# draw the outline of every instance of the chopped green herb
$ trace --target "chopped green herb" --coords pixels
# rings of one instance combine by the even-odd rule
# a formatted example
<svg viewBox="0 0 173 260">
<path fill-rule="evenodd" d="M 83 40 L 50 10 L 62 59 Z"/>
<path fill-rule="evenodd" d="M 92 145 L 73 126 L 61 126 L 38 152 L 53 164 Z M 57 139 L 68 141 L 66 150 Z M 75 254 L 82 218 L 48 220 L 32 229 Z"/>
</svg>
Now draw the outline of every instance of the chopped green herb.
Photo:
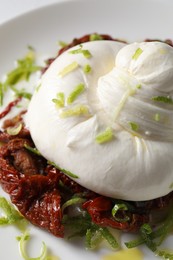
<svg viewBox="0 0 173 260">
<path fill-rule="evenodd" d="M 65 118 L 75 116 L 87 116 L 89 115 L 89 111 L 87 106 L 83 105 L 77 105 L 73 107 L 74 108 L 67 109 L 61 112 L 60 115 L 61 118 Z"/>
<path fill-rule="evenodd" d="M 140 48 L 138 48 L 135 52 L 132 57 L 133 60 L 137 60 L 142 53 L 144 51 Z"/>
<path fill-rule="evenodd" d="M 63 92 L 59 92 L 58 94 L 57 92 L 57 98 L 56 99 L 52 99 L 52 103 L 53 102 L 56 104 L 57 108 L 61 108 L 64 107 L 65 99 L 64 93 Z"/>
<path fill-rule="evenodd" d="M 4 197 L 0 197 L 0 207 L 3 211 L 5 214 L 5 216 L 0 218 L 0 225 L 15 224 L 22 220 L 24 220 L 23 216 L 16 210 L 12 204 L 7 201 Z"/>
<path fill-rule="evenodd" d="M 92 57 L 92 56 L 89 50 L 83 49 L 82 50 L 83 46 L 81 44 L 80 47 L 77 49 L 70 51 L 68 52 L 71 54 L 83 54 L 84 57 L 88 59 Z"/>
<path fill-rule="evenodd" d="M 33 51 L 31 51 L 24 57 L 26 58 L 17 61 L 17 65 L 18 65 L 16 69 L 12 70 L 11 72 L 7 74 L 7 78 L 4 84 L 7 85 L 14 85 L 20 81 L 23 80 L 28 80 L 30 76 L 32 73 L 37 71 L 41 69 L 41 67 L 35 65 L 35 55 Z"/>
<path fill-rule="evenodd" d="M 74 174 L 67 170 L 60 168 L 61 171 L 67 175 L 72 178 L 80 178 L 78 176 Z"/>
<path fill-rule="evenodd" d="M 172 182 L 169 187 L 171 189 L 173 189 L 173 182 Z"/>
<path fill-rule="evenodd" d="M 145 243 L 151 251 L 155 252 L 157 247 L 156 248 L 156 244 L 151 237 L 152 231 L 151 226 L 148 224 L 143 224 L 140 229 L 141 235 L 145 242 Z"/>
<path fill-rule="evenodd" d="M 13 88 L 16 84 L 23 80 L 24 80 L 28 81 L 32 73 L 33 73 L 41 69 L 41 67 L 36 65 L 35 64 L 35 54 L 33 50 L 33 47 L 32 49 L 30 48 L 28 53 L 24 58 L 24 59 L 17 60 L 17 67 L 11 71 L 7 74 L 5 82 L 1 83 L 0 84 L 0 103 L 2 106 L 3 102 L 3 98 L 4 94 L 7 90 L 8 87 L 11 87 L 13 91 L 15 91 L 16 94 L 17 92 L 15 88 Z M 24 95 L 24 91 L 22 92 L 18 91 L 18 95 L 20 93 L 20 96 L 30 97 L 25 93 L 25 95 Z"/>
<path fill-rule="evenodd" d="M 7 129 L 7 133 L 10 135 L 16 136 L 15 135 L 19 134 L 22 128 L 22 123 L 20 123 L 12 127 L 8 127 Z"/>
<path fill-rule="evenodd" d="M 139 125 L 137 123 L 133 122 L 129 122 L 129 124 L 131 128 L 131 130 L 135 131 L 136 133 L 139 129 Z"/>
<path fill-rule="evenodd" d="M 41 86 L 41 82 L 37 87 L 36 85 L 35 91 L 38 92 Z"/>
<path fill-rule="evenodd" d="M 151 98 L 153 99 L 151 100 L 155 101 L 169 104 L 173 104 L 173 101 L 171 97 L 160 96 L 156 96 Z"/>
<path fill-rule="evenodd" d="M 158 113 L 157 112 L 154 116 L 154 120 L 158 122 L 160 121 L 160 114 Z"/>
<path fill-rule="evenodd" d="M 32 96 L 32 94 L 28 92 L 26 92 L 23 88 L 22 90 L 18 90 L 13 86 L 11 86 L 11 89 L 15 92 L 15 96 L 18 98 L 19 97 L 27 98 L 25 99 L 31 100 Z"/>
<path fill-rule="evenodd" d="M 137 90 L 138 89 L 141 89 L 142 85 L 141 87 L 141 84 L 140 84 L 136 85 Z"/>
<path fill-rule="evenodd" d="M 99 230 L 101 233 L 103 237 L 108 243 L 112 248 L 113 249 L 117 249 L 119 248 L 119 244 L 118 243 L 114 236 L 112 235 L 108 228 L 104 227 L 100 228 L 99 229 Z"/>
<path fill-rule="evenodd" d="M 112 216 L 117 220 L 115 221 L 122 222 L 126 222 L 130 219 L 129 218 L 128 216 L 122 217 L 121 218 L 116 216 L 117 214 L 118 213 L 123 211 L 127 211 L 128 209 L 127 205 L 123 204 L 115 204 L 113 208 L 112 209 Z"/>
<path fill-rule="evenodd" d="M 88 64 L 86 64 L 83 68 L 84 73 L 89 74 L 91 71 L 92 70 L 90 65 Z"/>
<path fill-rule="evenodd" d="M 58 45 L 62 48 L 66 47 L 68 44 L 66 42 L 62 41 L 58 41 Z"/>
<path fill-rule="evenodd" d="M 79 204 L 80 202 L 80 204 L 85 202 L 86 200 L 86 199 L 79 197 L 75 197 L 65 202 L 62 207 L 62 213 L 65 209 L 66 208 L 70 206 L 75 204 Z"/>
<path fill-rule="evenodd" d="M 119 245 L 115 238 L 107 228 L 101 227 L 97 225 L 92 222 L 91 218 L 87 212 L 86 212 L 82 215 L 72 217 L 65 215 L 64 214 L 62 223 L 70 228 L 70 230 L 74 230 L 75 232 L 70 235 L 70 239 L 71 238 L 75 236 L 86 236 L 86 247 L 89 249 L 95 249 L 103 239 L 105 239 L 113 249 L 118 249 Z"/>
<path fill-rule="evenodd" d="M 72 91 L 67 99 L 67 104 L 72 104 L 77 98 L 80 94 L 84 92 L 85 88 L 84 84 L 82 83 L 80 83 L 80 84 L 76 86 L 74 90 Z"/>
<path fill-rule="evenodd" d="M 63 77 L 73 71 L 79 67 L 79 64 L 78 63 L 74 61 L 75 62 L 73 62 L 65 67 L 65 68 L 57 74 L 62 77 Z"/>
<path fill-rule="evenodd" d="M 47 248 L 45 243 L 43 241 L 42 243 L 42 247 L 40 256 L 33 258 L 29 257 L 27 254 L 25 245 L 26 243 L 30 238 L 30 236 L 28 232 L 26 230 L 22 235 L 17 237 L 18 242 L 19 240 L 19 245 L 20 253 L 21 255 L 24 260 L 46 260 L 47 254 Z"/>
<path fill-rule="evenodd" d="M 34 148 L 26 144 L 23 146 L 29 151 L 39 156 L 42 156 L 38 149 L 36 148 Z"/>
<path fill-rule="evenodd" d="M 95 34 L 91 34 L 90 37 L 89 41 L 90 39 L 90 41 L 103 40 L 103 37 L 100 35 L 96 33 Z"/>
<path fill-rule="evenodd" d="M 105 131 L 97 135 L 95 139 L 98 144 L 100 144 L 111 141 L 113 137 L 113 133 L 111 128 L 109 126 Z"/>
<path fill-rule="evenodd" d="M 141 226 L 140 232 L 141 236 L 137 239 L 125 243 L 125 244 L 128 248 L 132 248 L 138 246 L 142 244 L 146 244 L 147 247 L 157 255 L 162 257 L 165 259 L 173 259 L 173 254 L 168 251 L 160 249 L 160 247 L 159 247 L 166 237 L 172 232 L 173 226 L 173 210 L 171 209 L 166 219 L 157 229 L 153 231 L 148 223 Z"/>
<path fill-rule="evenodd" d="M 75 178 L 80 178 L 78 176 L 74 174 L 69 171 L 59 167 L 58 165 L 53 162 L 49 161 L 48 160 L 48 164 L 52 165 L 53 166 L 61 171 L 70 177 Z"/>
<path fill-rule="evenodd" d="M 99 245 L 103 238 L 101 233 L 98 228 L 92 227 L 88 229 L 87 228 L 86 235 L 86 248 L 91 250 L 96 249 L 98 245 Z"/>
</svg>

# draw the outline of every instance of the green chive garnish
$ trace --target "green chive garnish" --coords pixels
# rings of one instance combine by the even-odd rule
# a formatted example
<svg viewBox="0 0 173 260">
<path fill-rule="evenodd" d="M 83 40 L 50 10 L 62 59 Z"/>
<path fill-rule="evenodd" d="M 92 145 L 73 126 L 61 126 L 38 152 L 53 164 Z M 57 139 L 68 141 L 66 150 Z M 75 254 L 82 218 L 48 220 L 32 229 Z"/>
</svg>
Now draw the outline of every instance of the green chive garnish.
<svg viewBox="0 0 173 260">
<path fill-rule="evenodd" d="M 138 48 L 135 52 L 132 57 L 133 60 L 137 60 L 142 53 L 144 51 L 140 48 Z"/>
<path fill-rule="evenodd" d="M 88 64 L 86 64 L 83 68 L 84 73 L 88 74 L 88 73 L 92 72 L 90 71 L 92 70 L 90 65 Z"/>
<path fill-rule="evenodd" d="M 111 128 L 109 126 L 105 131 L 97 135 L 95 139 L 98 144 L 100 144 L 111 141 L 113 137 L 113 133 Z"/>
<path fill-rule="evenodd" d="M 62 213 L 65 209 L 66 208 L 72 205 L 79 204 L 80 202 L 80 204 L 86 201 L 86 199 L 79 197 L 75 197 L 65 202 L 62 206 Z"/>
<path fill-rule="evenodd" d="M 169 104 L 173 104 L 173 101 L 171 97 L 159 96 L 155 96 L 151 98 L 153 99 L 151 100 L 155 101 Z"/>
<path fill-rule="evenodd" d="M 126 205 L 122 203 L 123 204 L 115 204 L 113 208 L 112 209 L 112 216 L 117 220 L 115 221 L 122 222 L 126 222 L 130 219 L 129 218 L 128 216 L 122 217 L 124 218 L 117 217 L 117 214 L 120 210 L 120 212 L 123 211 L 127 211 L 128 209 L 127 205 Z"/>
<path fill-rule="evenodd" d="M 75 178 L 80 178 L 78 176 L 72 173 L 71 172 L 60 167 L 56 164 L 54 162 L 48 161 L 47 163 L 53 166 L 61 171 L 70 177 Z"/>
<path fill-rule="evenodd" d="M 85 88 L 84 84 L 82 83 L 80 83 L 80 84 L 76 86 L 74 90 L 72 91 L 67 99 L 67 104 L 72 104 L 77 98 L 80 94 L 84 92 Z"/>
<path fill-rule="evenodd" d="M 131 128 L 131 130 L 135 131 L 136 133 L 139 129 L 139 125 L 137 123 L 133 122 L 129 122 L 129 124 Z"/>
<path fill-rule="evenodd" d="M 31 99 L 31 94 L 29 93 L 25 90 L 17 90 L 15 87 L 15 85 L 24 80 L 28 81 L 31 75 L 32 74 L 41 69 L 41 67 L 36 65 L 35 62 L 35 53 L 33 48 L 29 46 L 29 50 L 27 54 L 23 59 L 17 60 L 17 67 L 12 70 L 6 75 L 6 79 L 5 81 L 0 83 L 0 105 L 4 104 L 3 103 L 3 98 L 5 93 L 9 87 L 14 91 L 17 97 L 23 97 L 29 99 Z"/>
<path fill-rule="evenodd" d="M 160 114 L 158 113 L 157 112 L 154 116 L 154 120 L 158 122 L 160 121 Z"/>
<path fill-rule="evenodd" d="M 79 64 L 78 63 L 74 61 L 75 62 L 73 62 L 65 67 L 65 68 L 57 74 L 62 77 L 63 77 L 73 71 L 79 67 Z"/>
<path fill-rule="evenodd" d="M 65 118 L 73 116 L 78 116 L 82 115 L 87 116 L 89 115 L 89 111 L 87 106 L 83 105 L 77 105 L 69 109 L 64 109 L 66 110 L 61 111 L 60 116 L 61 118 Z"/>
<path fill-rule="evenodd" d="M 57 92 L 57 98 L 56 99 L 52 99 L 52 103 L 53 102 L 56 104 L 57 108 L 61 108 L 64 107 L 65 99 L 64 93 L 63 92 L 59 92 L 58 94 Z"/>
<path fill-rule="evenodd" d="M 141 84 L 140 84 L 136 85 L 137 90 L 138 89 L 141 89 L 142 85 L 141 87 Z"/>
<path fill-rule="evenodd" d="M 68 52 L 71 54 L 83 54 L 84 57 L 88 59 L 91 58 L 92 55 L 91 54 L 89 50 L 83 49 L 82 50 L 83 46 L 81 45 L 80 44 L 80 48 L 70 51 Z"/>
<path fill-rule="evenodd" d="M 42 156 L 38 149 L 36 148 L 34 148 L 26 144 L 23 146 L 29 151 L 39 156 Z"/>
<path fill-rule="evenodd" d="M 4 225 L 17 223 L 18 222 L 22 220 L 24 220 L 23 216 L 15 209 L 13 205 L 6 200 L 6 198 L 2 197 L 0 197 L 0 208 L 2 209 L 5 214 L 5 216 L 0 217 L 0 225 Z"/>
</svg>

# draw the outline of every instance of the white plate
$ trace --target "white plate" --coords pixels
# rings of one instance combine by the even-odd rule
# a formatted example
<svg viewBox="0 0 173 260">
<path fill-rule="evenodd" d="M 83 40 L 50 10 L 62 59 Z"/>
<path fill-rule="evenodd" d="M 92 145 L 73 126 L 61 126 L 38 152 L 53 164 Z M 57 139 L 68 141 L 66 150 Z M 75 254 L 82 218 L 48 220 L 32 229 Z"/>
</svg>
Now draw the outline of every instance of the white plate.
<svg viewBox="0 0 173 260">
<path fill-rule="evenodd" d="M 26 51 L 26 47 L 28 44 L 35 47 L 39 55 L 43 56 L 55 55 L 57 48 L 57 40 L 70 41 L 75 37 L 79 37 L 85 34 L 94 32 L 111 34 L 114 37 L 126 39 L 129 41 L 142 40 L 146 38 L 157 38 L 162 39 L 169 38 L 173 38 L 172 30 L 173 18 L 172 12 L 173 8 L 173 2 L 169 0 L 83 0 L 61 1 L 58 3 L 29 13 L 12 20 L 0 26 L 0 76 L 13 67 L 13 63 L 15 59 L 21 57 Z M 96 252 L 85 251 L 82 242 L 71 242 L 56 238 L 34 227 L 30 227 L 31 234 L 34 239 L 34 243 L 31 242 L 29 252 L 33 258 L 38 255 L 42 240 L 44 240 L 53 254 L 59 256 L 61 260 L 89 260 L 101 260 L 106 251 L 100 250 Z M 20 232 L 14 227 L 1 228 L 0 235 L 0 259 L 17 260 L 23 259 L 19 255 L 17 243 L 15 238 Z M 147 249 L 141 248 L 145 255 L 144 259 L 148 260 L 157 259 Z M 166 243 L 166 247 L 171 245 L 172 239 L 171 237 Z M 129 235 L 123 237 L 123 241 L 129 240 Z M 3 191 L 0 190 L 0 194 L 4 195 Z"/>
</svg>

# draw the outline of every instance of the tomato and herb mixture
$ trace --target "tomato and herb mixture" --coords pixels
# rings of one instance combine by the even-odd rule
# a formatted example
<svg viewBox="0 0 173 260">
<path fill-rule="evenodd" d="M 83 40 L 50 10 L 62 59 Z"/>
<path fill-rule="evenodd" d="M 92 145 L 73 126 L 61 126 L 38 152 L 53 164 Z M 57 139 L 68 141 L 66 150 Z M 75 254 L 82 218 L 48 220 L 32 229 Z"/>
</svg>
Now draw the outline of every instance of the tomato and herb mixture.
<svg viewBox="0 0 173 260">
<path fill-rule="evenodd" d="M 9 224 L 25 218 L 31 223 L 48 231 L 58 237 L 64 237 L 67 231 L 69 237 L 80 236 L 86 236 L 86 244 L 87 248 L 94 249 L 102 239 L 106 239 L 113 249 L 119 248 L 119 244 L 111 232 L 111 228 L 129 232 L 138 233 L 139 239 L 125 243 L 128 248 L 132 248 L 145 243 L 153 252 L 166 259 L 173 259 L 173 254 L 169 253 L 159 248 L 160 244 L 173 228 L 173 192 L 164 197 L 148 201 L 139 202 L 125 201 L 102 196 L 81 186 L 75 182 L 76 176 L 67 171 L 60 169 L 53 163 L 45 159 L 36 148 L 33 142 L 29 130 L 25 127 L 23 116 L 26 112 L 26 109 L 14 117 L 4 121 L 0 133 L 0 183 L 5 192 L 9 194 L 12 202 L 17 208 L 21 214 L 17 214 L 15 210 L 1 197 L 0 205 L 5 212 L 8 217 L 0 219 L 1 224 Z M 3 99 L 6 91 L 9 87 L 13 91 L 16 97 L 0 114 L 1 120 L 17 106 L 21 99 L 31 99 L 31 94 L 24 90 L 17 90 L 16 85 L 19 81 L 28 80 L 31 74 L 37 71 L 45 72 L 54 59 L 54 58 L 48 60 L 44 69 L 36 65 L 34 57 L 34 51 L 30 46 L 30 54 L 23 59 L 18 61 L 17 68 L 10 72 L 7 76 L 6 81 L 0 83 L 0 103 L 3 104 Z M 88 41 L 99 40 L 118 40 L 106 35 L 91 34 L 93 35 L 86 35 L 81 38 L 72 40 L 72 43 L 63 46 L 58 53 L 58 56 L 71 47 Z M 162 216 L 157 224 L 154 216 L 159 214 Z M 63 102 L 63 97 L 59 97 L 58 106 Z M 88 66 L 85 66 L 86 73 L 92 69 Z M 169 40 L 165 42 L 172 46 L 172 42 Z M 78 91 L 82 91 L 82 86 L 78 86 Z"/>
</svg>

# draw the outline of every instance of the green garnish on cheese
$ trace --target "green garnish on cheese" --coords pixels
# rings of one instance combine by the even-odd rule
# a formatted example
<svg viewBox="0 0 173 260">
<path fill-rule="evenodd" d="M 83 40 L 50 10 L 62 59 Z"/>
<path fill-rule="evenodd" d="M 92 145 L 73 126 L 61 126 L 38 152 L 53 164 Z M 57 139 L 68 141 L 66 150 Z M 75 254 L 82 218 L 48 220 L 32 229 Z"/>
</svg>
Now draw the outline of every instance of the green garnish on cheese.
<svg viewBox="0 0 173 260">
<path fill-rule="evenodd" d="M 133 122 L 129 122 L 129 124 L 131 128 L 131 130 L 135 131 L 136 133 L 139 129 L 139 125 L 137 123 Z"/>
<path fill-rule="evenodd" d="M 135 52 L 132 57 L 133 60 L 137 60 L 142 53 L 144 51 L 140 48 L 138 48 Z"/>
<path fill-rule="evenodd" d="M 79 64 L 75 61 L 65 67 L 64 68 L 64 69 L 59 72 L 58 75 L 62 77 L 63 77 L 73 71 L 79 67 Z"/>
<path fill-rule="evenodd" d="M 157 122 L 161 121 L 160 120 L 160 114 L 158 113 L 157 112 L 154 116 L 154 120 Z"/>
<path fill-rule="evenodd" d="M 67 99 L 67 104 L 72 104 L 77 98 L 80 94 L 84 92 L 85 88 L 84 84 L 83 83 L 79 83 L 81 84 L 78 84 L 75 88 L 70 94 Z"/>
<path fill-rule="evenodd" d="M 58 94 L 57 92 L 57 98 L 56 99 L 52 99 L 52 103 L 53 102 L 56 104 L 57 108 L 61 108 L 64 107 L 65 101 L 65 97 L 63 92 L 59 92 Z"/>
<path fill-rule="evenodd" d="M 66 109 L 62 111 L 61 110 L 60 116 L 61 118 L 65 118 L 75 116 L 88 116 L 90 114 L 87 106 L 83 105 L 77 105 L 71 108 L 67 109 Z"/>
<path fill-rule="evenodd" d="M 90 73 L 92 69 L 90 65 L 88 64 L 86 64 L 83 68 L 84 73 L 89 74 Z"/>
<path fill-rule="evenodd" d="M 173 102 L 172 98 L 168 96 L 169 97 L 161 96 L 155 96 L 151 98 L 153 101 L 161 102 L 164 103 L 169 104 L 173 104 Z"/>
<path fill-rule="evenodd" d="M 113 132 L 111 128 L 109 126 L 105 131 L 97 135 L 95 139 L 98 144 L 100 144 L 111 141 L 113 138 Z"/>
<path fill-rule="evenodd" d="M 70 51 L 68 52 L 71 54 L 83 54 L 84 57 L 88 59 L 92 57 L 92 56 L 89 50 L 85 49 L 84 50 L 82 45 L 79 45 L 81 46 L 77 49 Z"/>
</svg>

